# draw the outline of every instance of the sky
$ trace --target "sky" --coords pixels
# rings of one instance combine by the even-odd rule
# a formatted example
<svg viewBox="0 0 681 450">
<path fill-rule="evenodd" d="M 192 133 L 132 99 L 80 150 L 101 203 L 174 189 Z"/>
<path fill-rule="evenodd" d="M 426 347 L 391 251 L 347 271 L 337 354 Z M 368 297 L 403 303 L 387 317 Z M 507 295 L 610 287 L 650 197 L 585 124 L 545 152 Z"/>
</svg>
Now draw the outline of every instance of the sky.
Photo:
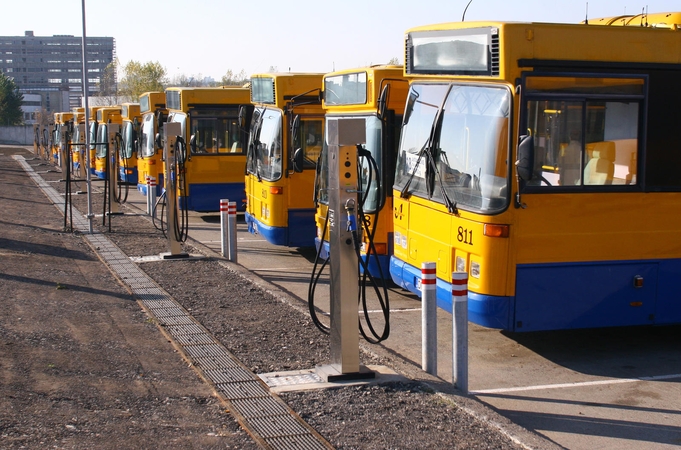
<svg viewBox="0 0 681 450">
<path fill-rule="evenodd" d="M 211 77 L 219 81 L 229 69 L 236 74 L 243 71 L 248 75 L 266 72 L 272 67 L 282 72 L 328 72 L 385 63 L 395 57 L 403 64 L 404 33 L 408 28 L 437 23 L 461 21 L 465 9 L 465 21 L 490 20 L 501 21 L 578 23 L 586 17 L 593 18 L 640 13 L 646 6 L 649 13 L 681 11 L 681 0 L 652 0 L 642 3 L 625 0 L 593 0 L 587 3 L 573 0 L 525 0 L 521 2 L 506 0 L 472 0 L 466 9 L 469 0 L 398 0 L 382 1 L 360 0 L 279 0 L 252 0 L 245 2 L 230 0 L 195 0 L 182 2 L 175 0 L 110 3 L 100 0 L 85 0 L 86 36 L 115 37 L 116 55 L 123 66 L 132 59 L 141 63 L 159 62 L 166 70 L 170 78 L 181 75 L 198 78 Z M 82 0 L 49 1 L 45 0 L 17 1 L 4 0 L 0 36 L 23 36 L 29 29 L 36 36 L 70 35 L 83 36 Z"/>
</svg>

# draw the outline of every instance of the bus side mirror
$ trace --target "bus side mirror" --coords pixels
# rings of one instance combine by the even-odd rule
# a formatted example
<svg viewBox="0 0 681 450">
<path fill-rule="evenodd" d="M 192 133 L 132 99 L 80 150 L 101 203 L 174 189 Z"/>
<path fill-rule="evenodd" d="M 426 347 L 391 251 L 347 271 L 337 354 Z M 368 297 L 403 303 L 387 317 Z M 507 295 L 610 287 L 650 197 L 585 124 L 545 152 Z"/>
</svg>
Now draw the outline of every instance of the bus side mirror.
<svg viewBox="0 0 681 450">
<path fill-rule="evenodd" d="M 304 153 L 302 148 L 299 148 L 294 151 L 293 158 L 293 166 L 294 172 L 298 173 L 303 172 L 304 160 Z"/>
<path fill-rule="evenodd" d="M 161 149 L 163 146 L 162 142 L 161 135 L 160 133 L 156 133 L 155 138 L 155 145 L 157 149 Z"/>
<path fill-rule="evenodd" d="M 191 153 L 196 153 L 197 149 L 196 140 L 196 135 L 194 134 L 192 134 L 190 138 L 190 145 Z"/>
<path fill-rule="evenodd" d="M 522 181 L 527 182 L 532 179 L 534 167 L 534 141 L 532 136 L 525 135 L 520 137 L 520 141 L 518 145 L 517 152 L 516 171 L 518 176 Z"/>
</svg>

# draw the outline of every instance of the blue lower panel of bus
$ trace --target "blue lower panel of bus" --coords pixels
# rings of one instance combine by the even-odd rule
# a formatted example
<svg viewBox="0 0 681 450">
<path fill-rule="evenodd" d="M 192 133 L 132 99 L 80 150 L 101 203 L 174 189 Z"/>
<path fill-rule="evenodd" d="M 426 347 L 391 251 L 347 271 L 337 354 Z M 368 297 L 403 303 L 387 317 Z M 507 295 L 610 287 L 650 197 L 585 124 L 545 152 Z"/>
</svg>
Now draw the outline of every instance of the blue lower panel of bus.
<svg viewBox="0 0 681 450">
<path fill-rule="evenodd" d="M 471 322 L 490 328 L 511 329 L 512 323 L 512 298 L 507 297 L 483 295 L 468 291 L 468 317 Z M 393 256 L 390 260 L 390 274 L 394 283 L 420 297 L 421 270 L 398 259 Z M 452 314 L 452 290 L 451 283 L 438 278 L 436 282 L 437 300 L 438 307 Z"/>
<path fill-rule="evenodd" d="M 97 177 L 104 180 L 105 179 L 107 179 L 106 172 L 107 171 L 99 171 L 95 169 L 93 169 L 93 174 Z"/>
<path fill-rule="evenodd" d="M 183 196 L 178 198 L 180 208 L 198 212 L 210 212 L 219 211 L 220 200 L 225 199 L 236 202 L 237 210 L 241 211 L 245 210 L 245 183 L 215 183 L 189 184 L 190 197 Z"/>
<path fill-rule="evenodd" d="M 122 166 L 119 170 L 119 179 L 124 182 L 130 184 L 136 184 L 138 180 L 138 174 L 136 167 L 126 169 L 128 172 L 132 172 L 126 174 L 126 170 Z"/>
<path fill-rule="evenodd" d="M 369 261 L 369 273 L 373 278 L 388 280 L 390 279 L 390 256 L 386 255 L 373 255 Z M 329 242 L 325 241 L 320 253 L 320 260 L 324 260 L 328 259 L 330 250 Z M 316 237 L 315 240 L 315 247 L 319 252 L 320 239 Z M 359 269 L 360 273 L 364 273 L 363 265 L 359 265 Z M 365 262 L 366 260 L 366 255 L 361 256 Z"/>
<path fill-rule="evenodd" d="M 275 245 L 294 247 L 310 247 L 315 245 L 316 226 L 314 220 L 315 209 L 291 209 L 288 214 L 288 227 L 274 227 L 266 225 L 256 219 L 247 212 L 245 214 L 245 219 L 248 226 L 248 231 L 253 234 L 260 234 L 269 242 Z"/>
<path fill-rule="evenodd" d="M 656 304 L 659 262 L 600 262 L 598 263 L 519 265 L 517 269 L 516 284 L 515 316 L 514 325 L 515 331 L 529 331 L 616 326 L 643 325 L 656 323 Z M 634 287 L 634 277 L 641 277 L 644 283 L 641 287 Z"/>
<path fill-rule="evenodd" d="M 516 297 L 500 297 L 481 295 L 469 290 L 469 320 L 482 326 L 518 332 L 601 327 L 681 323 L 681 260 L 660 260 L 656 261 L 614 261 L 591 263 L 519 265 L 516 269 Z M 397 285 L 418 295 L 421 276 L 421 270 L 392 257 L 390 265 L 391 277 Z M 438 306 L 451 313 L 451 284 L 438 278 L 437 283 Z M 635 278 L 643 281 L 639 288 L 634 285 Z"/>
</svg>

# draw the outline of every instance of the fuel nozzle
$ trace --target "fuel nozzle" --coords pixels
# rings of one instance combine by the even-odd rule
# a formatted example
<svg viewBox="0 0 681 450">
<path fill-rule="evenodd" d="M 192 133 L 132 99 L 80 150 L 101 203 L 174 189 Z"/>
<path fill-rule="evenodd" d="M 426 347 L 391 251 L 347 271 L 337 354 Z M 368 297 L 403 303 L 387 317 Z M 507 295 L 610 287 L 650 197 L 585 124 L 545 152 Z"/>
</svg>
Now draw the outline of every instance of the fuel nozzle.
<svg viewBox="0 0 681 450">
<path fill-rule="evenodd" d="M 360 247 L 360 244 L 358 236 L 357 225 L 356 217 L 354 212 L 356 207 L 356 200 L 352 198 L 348 198 L 345 203 L 345 207 L 347 214 L 347 222 L 346 231 L 351 232 L 352 236 L 353 243 L 356 251 L 359 251 Z"/>
</svg>

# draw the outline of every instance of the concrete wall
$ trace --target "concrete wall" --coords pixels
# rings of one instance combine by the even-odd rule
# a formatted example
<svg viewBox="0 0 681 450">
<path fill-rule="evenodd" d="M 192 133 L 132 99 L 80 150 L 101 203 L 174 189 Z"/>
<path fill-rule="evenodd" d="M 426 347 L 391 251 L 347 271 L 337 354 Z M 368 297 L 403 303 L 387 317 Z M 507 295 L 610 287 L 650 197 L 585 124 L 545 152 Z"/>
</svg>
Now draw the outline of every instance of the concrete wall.
<svg viewBox="0 0 681 450">
<path fill-rule="evenodd" d="M 33 125 L 26 125 L 24 126 L 0 126 L 0 144 L 29 145 L 33 145 L 34 137 Z"/>
</svg>

